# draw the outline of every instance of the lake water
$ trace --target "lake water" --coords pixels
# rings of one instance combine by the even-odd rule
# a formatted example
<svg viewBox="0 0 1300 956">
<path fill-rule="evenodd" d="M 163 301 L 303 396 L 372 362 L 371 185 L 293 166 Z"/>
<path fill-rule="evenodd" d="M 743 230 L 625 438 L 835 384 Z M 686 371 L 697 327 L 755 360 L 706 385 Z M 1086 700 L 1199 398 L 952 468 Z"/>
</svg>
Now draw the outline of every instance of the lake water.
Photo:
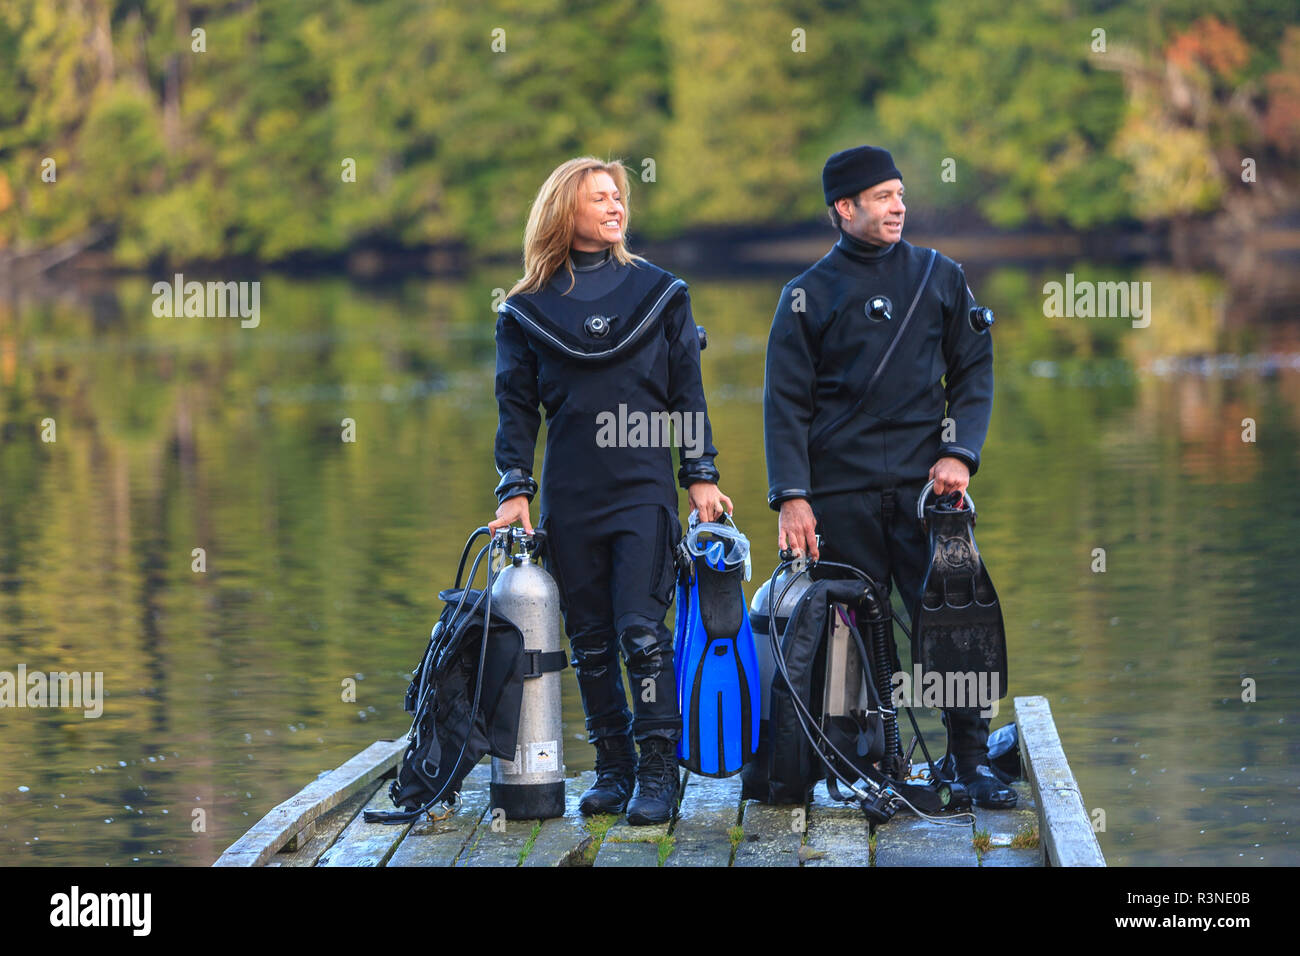
<svg viewBox="0 0 1300 956">
<path fill-rule="evenodd" d="M 494 512 L 493 289 L 511 284 L 508 268 L 458 282 L 419 280 L 368 285 L 268 277 L 261 283 L 261 325 L 244 330 L 236 319 L 154 317 L 151 275 L 0 297 L 0 618 L 3 672 L 102 671 L 106 698 L 98 719 L 70 709 L 0 708 L 0 864 L 207 864 L 270 808 L 378 738 L 405 734 L 402 697 L 467 534 Z M 983 466 L 970 489 L 980 509 L 979 541 L 1003 601 L 1011 656 L 1011 695 L 1047 695 L 1087 805 L 1106 826 L 1098 836 L 1110 864 L 1300 864 L 1300 667 L 1297 662 L 1296 536 L 1300 528 L 1300 292 L 1285 282 L 1248 283 L 1158 266 L 1072 265 L 968 271 L 980 300 L 996 309 L 996 406 Z M 691 281 L 696 319 L 710 331 L 703 366 L 724 488 L 755 548 L 754 590 L 775 564 L 775 515 L 765 505 L 761 394 L 766 334 L 785 270 L 762 279 Z M 1097 280 L 1151 281 L 1153 322 L 1044 316 L 1042 286 L 1069 272 Z M 571 771 L 592 766 L 572 672 L 566 670 L 566 763 Z M 344 418 L 354 421 L 355 442 L 343 442 Z"/>
</svg>

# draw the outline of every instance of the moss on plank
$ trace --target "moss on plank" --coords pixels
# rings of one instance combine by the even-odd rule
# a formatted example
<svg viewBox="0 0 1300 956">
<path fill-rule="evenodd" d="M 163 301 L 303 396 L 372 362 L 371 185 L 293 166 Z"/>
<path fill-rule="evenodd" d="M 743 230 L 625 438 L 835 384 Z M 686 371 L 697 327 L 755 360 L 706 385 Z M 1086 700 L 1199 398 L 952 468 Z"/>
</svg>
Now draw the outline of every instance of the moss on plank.
<svg viewBox="0 0 1300 956">
<path fill-rule="evenodd" d="M 744 839 L 745 833 L 744 828 L 739 825 L 735 825 L 728 830 L 728 834 L 733 852 L 739 844 Z"/>
<path fill-rule="evenodd" d="M 583 854 L 582 865 L 592 866 L 601 845 L 608 831 L 617 821 L 618 816 L 611 814 L 596 814 L 587 818 L 584 824 L 585 831 L 593 838 Z"/>
<path fill-rule="evenodd" d="M 1038 829 L 1036 825 L 1026 825 L 1018 831 L 1009 844 L 1010 848 L 1015 849 L 1037 849 L 1040 841 Z"/>
<path fill-rule="evenodd" d="M 657 865 L 662 867 L 665 861 L 672 851 L 675 844 L 675 838 L 670 835 L 659 838 L 657 841 L 652 841 L 658 843 L 658 854 Z"/>
<path fill-rule="evenodd" d="M 522 865 L 524 861 L 532 850 L 542 826 L 542 821 L 538 819 L 535 823 L 529 837 L 520 852 L 518 859 L 519 865 Z"/>
</svg>

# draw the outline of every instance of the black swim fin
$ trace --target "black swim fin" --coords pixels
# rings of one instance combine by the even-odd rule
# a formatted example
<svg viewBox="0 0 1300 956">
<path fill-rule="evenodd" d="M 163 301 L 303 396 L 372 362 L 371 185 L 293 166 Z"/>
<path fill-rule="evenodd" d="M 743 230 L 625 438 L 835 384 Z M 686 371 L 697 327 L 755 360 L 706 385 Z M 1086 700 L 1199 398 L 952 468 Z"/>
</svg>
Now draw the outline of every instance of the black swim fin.
<svg viewBox="0 0 1300 956">
<path fill-rule="evenodd" d="M 964 681 L 944 676 L 944 706 L 985 707 L 1007 694 L 1007 657 L 1004 625 L 999 600 L 972 535 L 976 515 L 969 495 L 953 493 L 926 501 L 931 485 L 927 485 L 917 505 L 929 535 L 930 559 L 914 618 L 913 661 L 920 666 L 923 674 L 964 675 Z M 949 699 L 954 687 L 965 688 L 965 696 L 974 693 L 978 699 L 960 701 Z M 922 688 L 913 688 L 914 696 L 921 702 Z"/>
</svg>

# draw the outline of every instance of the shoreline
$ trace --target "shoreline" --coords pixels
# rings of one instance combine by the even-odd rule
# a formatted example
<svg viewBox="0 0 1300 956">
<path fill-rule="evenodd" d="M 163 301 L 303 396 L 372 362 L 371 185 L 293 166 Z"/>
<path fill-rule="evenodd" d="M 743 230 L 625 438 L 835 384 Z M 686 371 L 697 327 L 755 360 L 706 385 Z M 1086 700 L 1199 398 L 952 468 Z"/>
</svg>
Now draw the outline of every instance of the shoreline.
<svg viewBox="0 0 1300 956">
<path fill-rule="evenodd" d="M 1069 263 L 1080 259 L 1109 264 L 1155 261 L 1193 268 L 1228 268 L 1245 252 L 1274 260 L 1300 257 L 1300 220 L 1281 216 L 1248 232 L 1232 231 L 1218 220 L 1147 227 L 1115 228 L 1082 232 L 1033 227 L 1009 231 L 990 228 L 963 228 L 946 233 L 939 217 L 920 216 L 904 237 L 913 245 L 932 246 L 963 263 L 1019 265 Z M 0 279 L 16 287 L 54 276 L 100 278 L 180 272 L 234 274 L 270 274 L 298 277 L 344 276 L 361 282 L 398 277 L 449 278 L 506 265 L 517 267 L 518 256 L 476 252 L 463 242 L 424 247 L 362 246 L 332 255 L 298 255 L 271 262 L 238 257 L 175 264 L 159 263 L 138 269 L 115 264 L 109 251 L 95 248 L 106 240 L 101 229 L 89 236 L 17 255 L 0 253 Z M 807 267 L 832 246 L 836 236 L 827 223 L 815 222 L 791 226 L 721 227 L 687 232 L 673 238 L 633 241 L 633 251 L 668 268 L 705 276 L 745 276 Z"/>
</svg>

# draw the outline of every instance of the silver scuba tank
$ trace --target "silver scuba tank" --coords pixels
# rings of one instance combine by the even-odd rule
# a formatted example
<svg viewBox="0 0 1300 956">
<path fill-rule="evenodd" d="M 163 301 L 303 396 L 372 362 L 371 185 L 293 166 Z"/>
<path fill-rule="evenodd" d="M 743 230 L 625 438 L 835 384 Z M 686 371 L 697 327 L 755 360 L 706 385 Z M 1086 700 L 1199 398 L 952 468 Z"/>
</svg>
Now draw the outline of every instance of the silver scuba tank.
<svg viewBox="0 0 1300 956">
<path fill-rule="evenodd" d="M 526 666 L 515 755 L 513 761 L 492 757 L 490 794 L 492 810 L 503 809 L 506 819 L 542 819 L 565 815 L 565 783 L 562 741 L 561 671 L 568 662 L 563 648 L 558 587 L 552 578 L 535 560 L 540 536 L 531 536 L 516 528 L 512 536 L 520 550 L 505 553 L 509 563 L 499 571 L 492 587 L 492 607 L 517 626 L 523 635 Z"/>
</svg>

